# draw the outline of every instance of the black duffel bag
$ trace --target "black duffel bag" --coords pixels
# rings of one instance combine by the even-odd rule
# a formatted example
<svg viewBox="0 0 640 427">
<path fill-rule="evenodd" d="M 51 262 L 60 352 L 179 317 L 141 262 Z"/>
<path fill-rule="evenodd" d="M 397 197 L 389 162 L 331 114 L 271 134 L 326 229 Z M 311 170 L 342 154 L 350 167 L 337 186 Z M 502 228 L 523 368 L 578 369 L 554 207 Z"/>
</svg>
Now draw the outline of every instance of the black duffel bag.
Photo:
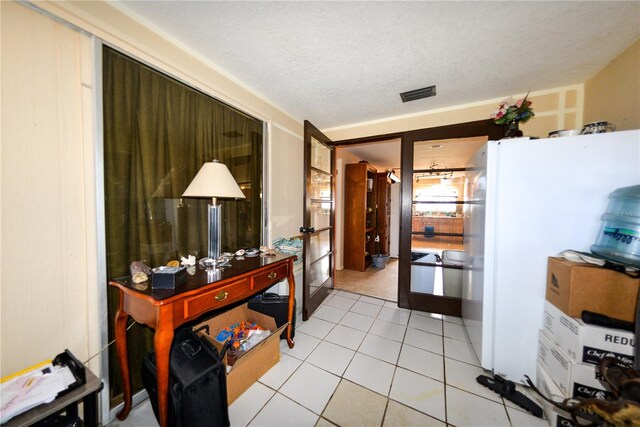
<svg viewBox="0 0 640 427">
<path fill-rule="evenodd" d="M 223 363 L 224 351 L 220 355 L 214 346 L 206 338 L 198 336 L 191 328 L 183 328 L 176 331 L 171 347 L 170 356 L 169 394 L 168 399 L 170 425 L 177 427 L 225 427 L 230 425 L 228 412 L 225 364 Z M 155 351 L 151 350 L 143 358 L 141 374 L 143 384 L 148 393 L 156 419 L 159 421 L 156 361 Z"/>
<path fill-rule="evenodd" d="M 274 318 L 275 321 L 278 328 L 288 322 L 288 295 L 278 295 L 280 294 L 266 292 L 249 300 L 247 305 L 249 309 L 265 314 Z M 295 334 L 296 312 L 297 307 L 294 298 L 294 305 L 291 329 L 291 338 L 293 339 Z M 281 334 L 280 339 L 286 339 L 287 330 L 285 329 Z"/>
</svg>

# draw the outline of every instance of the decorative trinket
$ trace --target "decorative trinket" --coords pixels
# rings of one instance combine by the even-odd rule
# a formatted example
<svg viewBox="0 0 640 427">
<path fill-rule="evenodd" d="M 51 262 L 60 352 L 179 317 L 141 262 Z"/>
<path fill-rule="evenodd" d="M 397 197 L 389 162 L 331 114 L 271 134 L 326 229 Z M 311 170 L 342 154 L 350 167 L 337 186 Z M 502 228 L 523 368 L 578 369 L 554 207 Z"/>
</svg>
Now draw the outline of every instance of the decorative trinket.
<svg viewBox="0 0 640 427">
<path fill-rule="evenodd" d="M 147 275 L 151 274 L 151 268 L 149 267 L 141 261 L 135 261 L 130 264 L 130 273 L 133 277 L 137 272 L 141 272 Z"/>
<path fill-rule="evenodd" d="M 195 266 L 196 262 L 196 257 L 193 255 L 189 255 L 185 258 L 186 257 L 181 257 L 181 265 L 184 266 L 190 267 L 191 266 Z"/>
<path fill-rule="evenodd" d="M 148 280 L 148 275 L 141 271 L 137 271 L 139 272 L 134 273 L 132 279 L 133 282 L 137 284 L 145 282 Z"/>
</svg>

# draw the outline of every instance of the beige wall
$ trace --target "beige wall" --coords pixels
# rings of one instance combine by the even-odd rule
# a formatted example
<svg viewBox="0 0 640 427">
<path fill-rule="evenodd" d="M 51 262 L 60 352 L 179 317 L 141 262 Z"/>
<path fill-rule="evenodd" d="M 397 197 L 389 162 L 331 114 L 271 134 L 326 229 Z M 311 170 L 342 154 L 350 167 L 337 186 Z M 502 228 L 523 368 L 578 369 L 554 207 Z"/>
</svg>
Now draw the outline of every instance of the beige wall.
<svg viewBox="0 0 640 427">
<path fill-rule="evenodd" d="M 498 98 L 480 102 L 408 115 L 322 130 L 328 137 L 335 141 L 374 135 L 380 135 L 409 130 L 442 126 L 459 123 L 488 119 L 504 98 Z M 536 116 L 520 127 L 526 136 L 546 137 L 549 132 L 560 129 L 582 128 L 582 116 L 584 96 L 584 89 L 582 84 L 575 85 L 534 92 L 529 95 Z M 523 97 L 526 93 L 512 94 L 514 98 Z"/>
<path fill-rule="evenodd" d="M 304 171 L 302 161 L 304 152 L 303 137 L 276 126 L 272 126 L 271 130 L 270 139 L 278 142 L 269 144 L 269 157 L 273 159 L 269 169 L 269 207 L 270 241 L 279 238 L 289 238 L 300 234 L 299 229 L 303 224 Z"/>
<path fill-rule="evenodd" d="M 585 83 L 585 91 L 584 122 L 589 123 L 600 121 L 609 121 L 616 125 L 617 130 L 627 130 L 640 128 L 640 40 L 638 40 L 596 75 Z"/>
<path fill-rule="evenodd" d="M 1 2 L 2 115 L 1 132 L 1 243 L 0 270 L 1 284 L 1 372 L 3 376 L 53 357 L 68 348 L 82 361 L 99 350 L 101 327 L 99 323 L 96 242 L 96 216 L 94 172 L 95 146 L 92 136 L 93 61 L 91 39 L 22 5 L 10 2 Z"/>
</svg>

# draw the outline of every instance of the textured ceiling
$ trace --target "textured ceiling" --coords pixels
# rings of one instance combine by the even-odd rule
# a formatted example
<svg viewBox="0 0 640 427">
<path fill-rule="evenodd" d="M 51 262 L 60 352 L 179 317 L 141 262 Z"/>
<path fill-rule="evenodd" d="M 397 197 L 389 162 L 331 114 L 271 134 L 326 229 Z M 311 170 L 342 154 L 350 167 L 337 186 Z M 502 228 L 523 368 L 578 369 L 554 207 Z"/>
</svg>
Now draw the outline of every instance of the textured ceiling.
<svg viewBox="0 0 640 427">
<path fill-rule="evenodd" d="M 299 120 L 308 119 L 322 129 L 496 98 L 538 90 L 585 82 L 640 37 L 640 1 L 620 2 L 615 1 L 501 2 L 462 1 L 442 2 L 419 1 L 407 2 L 378 1 L 338 2 L 289 1 L 285 2 L 219 1 L 119 1 L 117 6 L 215 65 Z M 437 84 L 437 96 L 403 104 L 398 93 Z"/>
</svg>

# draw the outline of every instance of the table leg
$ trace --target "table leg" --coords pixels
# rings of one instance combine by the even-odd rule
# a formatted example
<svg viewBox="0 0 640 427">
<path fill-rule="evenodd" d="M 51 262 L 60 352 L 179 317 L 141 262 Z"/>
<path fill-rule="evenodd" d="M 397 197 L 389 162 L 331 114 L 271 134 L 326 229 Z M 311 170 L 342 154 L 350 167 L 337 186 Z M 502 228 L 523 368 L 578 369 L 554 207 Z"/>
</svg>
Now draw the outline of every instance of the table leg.
<svg viewBox="0 0 640 427">
<path fill-rule="evenodd" d="M 295 299 L 295 283 L 293 270 L 294 266 L 292 259 L 289 262 L 289 268 L 288 281 L 289 287 L 288 310 L 288 320 L 289 324 L 287 328 L 287 341 L 289 348 L 293 348 L 295 344 L 291 337 L 292 333 L 292 325 L 294 313 Z"/>
<path fill-rule="evenodd" d="M 115 314 L 115 333 L 116 349 L 121 375 L 123 391 L 124 406 L 120 412 L 116 415 L 118 419 L 123 420 L 127 417 L 131 409 L 132 399 L 131 383 L 127 353 L 127 339 L 126 326 L 129 315 L 125 312 L 123 307 L 124 295 L 122 291 L 120 291 L 118 308 Z"/>
<path fill-rule="evenodd" d="M 160 421 L 160 426 L 164 427 L 170 424 L 168 407 L 169 401 L 169 373 L 170 353 L 171 345 L 173 340 L 174 332 L 172 325 L 163 325 L 159 322 L 154 337 L 154 347 L 156 355 L 157 382 L 159 415 Z"/>
<path fill-rule="evenodd" d="M 97 408 L 97 396 L 98 392 L 94 392 L 89 394 L 83 398 L 83 417 L 84 425 L 88 427 L 98 427 Z"/>
</svg>

